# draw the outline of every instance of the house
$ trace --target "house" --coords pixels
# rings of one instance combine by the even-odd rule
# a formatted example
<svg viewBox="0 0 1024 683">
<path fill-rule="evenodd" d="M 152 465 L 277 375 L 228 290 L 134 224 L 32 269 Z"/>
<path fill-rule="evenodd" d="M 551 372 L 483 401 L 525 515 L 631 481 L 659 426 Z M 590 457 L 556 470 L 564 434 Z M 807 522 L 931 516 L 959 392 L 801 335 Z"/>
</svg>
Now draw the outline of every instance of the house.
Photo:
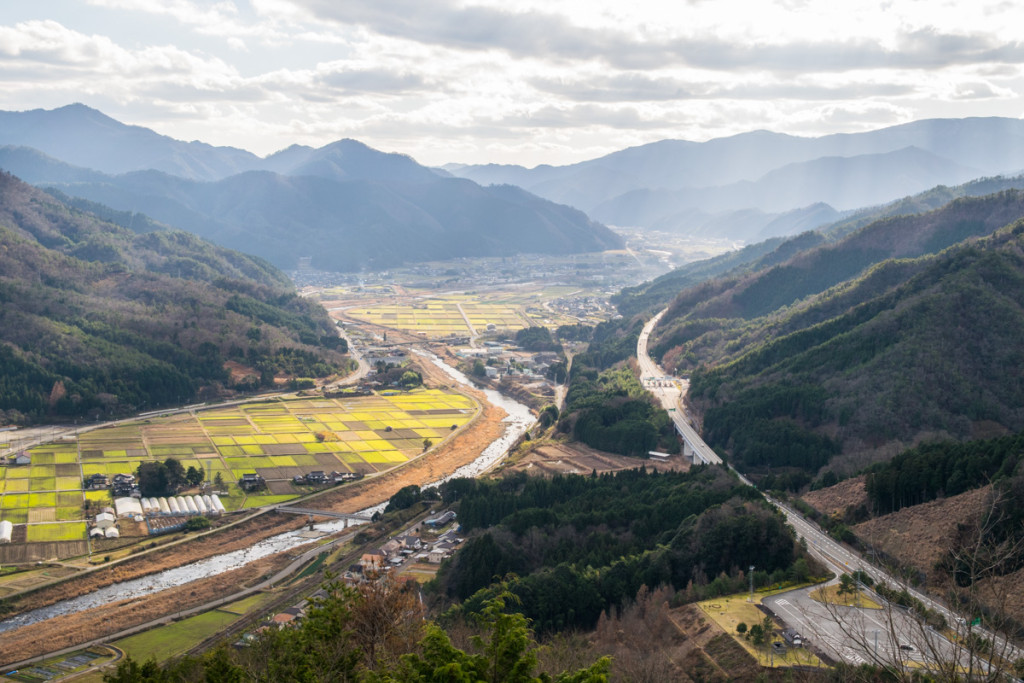
<svg viewBox="0 0 1024 683">
<path fill-rule="evenodd" d="M 403 546 L 401 542 L 395 539 L 391 539 L 381 546 L 381 550 L 385 555 L 389 556 L 399 551 Z"/>
<path fill-rule="evenodd" d="M 247 492 L 259 490 L 265 487 L 265 481 L 258 473 L 247 473 L 242 476 L 238 483 L 242 490 Z"/>
<path fill-rule="evenodd" d="M 102 512 L 96 515 L 95 520 L 96 527 L 103 530 L 114 525 L 116 521 L 115 515 L 107 512 Z"/>
<path fill-rule="evenodd" d="M 339 484 L 351 481 L 355 481 L 363 478 L 364 474 L 355 472 L 333 472 L 332 475 L 334 484 Z"/>
<path fill-rule="evenodd" d="M 84 488 L 88 490 L 99 490 L 108 488 L 110 485 L 110 481 L 106 474 L 98 473 L 86 478 Z"/>
<path fill-rule="evenodd" d="M 434 528 L 442 526 L 452 521 L 456 518 L 456 513 L 453 511 L 447 511 L 438 517 L 426 520 L 424 524 Z"/>
<path fill-rule="evenodd" d="M 110 486 L 114 497 L 129 497 L 134 495 L 138 490 L 134 476 L 126 473 L 118 473 L 112 478 Z"/>
<path fill-rule="evenodd" d="M 782 632 L 783 637 L 790 646 L 795 647 L 801 647 L 803 644 L 802 636 L 793 628 L 785 628 Z"/>
<path fill-rule="evenodd" d="M 306 482 L 313 485 L 324 485 L 329 481 L 324 471 L 312 471 L 306 475 Z"/>
<path fill-rule="evenodd" d="M 385 554 L 380 550 L 375 550 L 363 554 L 360 559 L 360 564 L 364 573 L 369 570 L 369 571 L 380 570 L 385 566 L 386 560 Z"/>
<path fill-rule="evenodd" d="M 450 552 L 444 549 L 435 547 L 428 552 L 427 557 L 428 562 L 432 564 L 440 564 L 445 559 L 450 556 Z"/>
<path fill-rule="evenodd" d="M 11 462 L 14 465 L 31 465 L 31 459 L 29 455 L 25 452 L 21 452 L 16 455 Z"/>
</svg>

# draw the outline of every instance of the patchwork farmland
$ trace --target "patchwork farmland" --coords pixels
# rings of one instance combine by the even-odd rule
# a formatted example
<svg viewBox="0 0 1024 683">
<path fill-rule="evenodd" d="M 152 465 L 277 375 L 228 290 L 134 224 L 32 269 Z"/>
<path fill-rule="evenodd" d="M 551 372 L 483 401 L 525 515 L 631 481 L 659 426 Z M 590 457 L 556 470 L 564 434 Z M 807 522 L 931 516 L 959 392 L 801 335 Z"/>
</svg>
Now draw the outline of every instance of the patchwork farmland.
<svg viewBox="0 0 1024 683">
<path fill-rule="evenodd" d="M 493 293 L 488 296 L 451 293 L 414 299 L 406 297 L 389 303 L 370 301 L 346 307 L 345 315 L 353 319 L 421 335 L 428 338 L 440 338 L 484 333 L 491 324 L 496 331 L 511 332 L 534 325 L 555 326 L 576 323 L 578 319 L 542 309 L 542 302 L 569 292 L 570 288 L 549 287 L 538 291 Z M 324 299 L 335 297 L 342 299 L 346 297 L 341 290 L 324 292 Z"/>
<path fill-rule="evenodd" d="M 142 462 L 176 459 L 186 468 L 193 466 L 204 472 L 207 483 L 220 477 L 228 493 L 220 499 L 229 510 L 287 501 L 307 491 L 292 484 L 293 477 L 314 471 L 371 474 L 393 468 L 424 452 L 425 439 L 437 444 L 472 419 L 480 408 L 471 398 L 457 393 L 427 389 L 394 395 L 344 398 L 276 399 L 134 422 L 83 433 L 75 440 L 39 446 L 28 451 L 32 464 L 0 467 L 0 519 L 14 523 L 13 543 L 57 544 L 86 539 L 86 501 L 92 509 L 113 504 L 108 490 L 83 491 L 83 479 L 97 473 L 109 475 L 134 472 Z M 245 473 L 258 473 L 267 482 L 267 490 L 248 495 L 239 488 L 238 482 Z"/>
</svg>

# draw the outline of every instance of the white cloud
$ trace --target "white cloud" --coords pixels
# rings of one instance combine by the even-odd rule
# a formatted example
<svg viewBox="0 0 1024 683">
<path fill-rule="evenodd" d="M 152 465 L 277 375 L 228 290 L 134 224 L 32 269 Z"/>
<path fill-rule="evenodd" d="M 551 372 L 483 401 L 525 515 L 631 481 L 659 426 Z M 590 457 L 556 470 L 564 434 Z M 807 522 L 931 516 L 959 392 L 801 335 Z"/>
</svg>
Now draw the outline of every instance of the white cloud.
<svg viewBox="0 0 1024 683">
<path fill-rule="evenodd" d="M 1014 115 L 1024 114 L 1024 47 L 1015 28 L 1024 22 L 1024 5 L 982 1 L 967 7 L 957 0 L 844 0 L 840 8 L 833 0 L 697 0 L 668 4 L 660 0 L 367 0 L 88 0 L 86 4 L 60 0 L 60 12 L 16 2 L 0 9 L 0 108 L 22 109 L 84 100 L 127 122 L 150 126 L 165 134 L 269 152 L 296 142 L 321 145 L 346 136 L 434 163 L 455 160 L 479 161 L 564 162 L 664 137 L 703 139 L 761 127 L 803 135 L 858 130 L 929 116 Z"/>
</svg>

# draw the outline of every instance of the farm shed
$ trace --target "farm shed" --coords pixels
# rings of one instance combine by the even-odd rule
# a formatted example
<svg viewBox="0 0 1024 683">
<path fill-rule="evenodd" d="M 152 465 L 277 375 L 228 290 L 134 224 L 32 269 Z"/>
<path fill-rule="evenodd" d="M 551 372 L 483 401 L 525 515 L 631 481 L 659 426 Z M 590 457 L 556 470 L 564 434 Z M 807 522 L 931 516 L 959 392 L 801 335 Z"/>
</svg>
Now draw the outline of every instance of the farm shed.
<svg viewBox="0 0 1024 683">
<path fill-rule="evenodd" d="M 197 509 L 200 514 L 205 514 L 208 512 L 208 508 L 202 498 L 198 495 L 193 495 L 192 499 Z"/>
<path fill-rule="evenodd" d="M 157 502 L 158 502 L 159 511 L 161 515 L 169 515 L 171 511 L 167 499 L 164 497 L 160 497 Z"/>
<path fill-rule="evenodd" d="M 13 523 L 7 520 L 2 520 L 0 523 L 0 543 L 10 543 L 12 539 L 13 529 Z"/>
<path fill-rule="evenodd" d="M 104 529 L 115 525 L 115 518 L 113 514 L 101 512 L 100 514 L 96 515 L 95 522 L 97 528 Z"/>
<path fill-rule="evenodd" d="M 143 515 L 143 509 L 138 499 L 130 497 L 121 497 L 114 500 L 117 517 L 130 517 Z"/>
<path fill-rule="evenodd" d="M 184 513 L 195 515 L 199 512 L 192 498 L 188 496 L 179 497 L 179 508 L 181 508 Z"/>
<path fill-rule="evenodd" d="M 104 533 L 106 538 L 119 538 L 119 532 L 117 528 L 112 526 L 106 529 Z"/>
<path fill-rule="evenodd" d="M 171 514 L 177 515 L 178 514 L 182 514 L 183 511 L 180 508 L 177 499 L 174 497 L 169 497 L 167 500 Z"/>
<path fill-rule="evenodd" d="M 225 507 L 222 503 L 218 495 L 214 495 L 211 497 L 214 508 L 217 514 L 221 514 L 226 511 Z"/>
</svg>

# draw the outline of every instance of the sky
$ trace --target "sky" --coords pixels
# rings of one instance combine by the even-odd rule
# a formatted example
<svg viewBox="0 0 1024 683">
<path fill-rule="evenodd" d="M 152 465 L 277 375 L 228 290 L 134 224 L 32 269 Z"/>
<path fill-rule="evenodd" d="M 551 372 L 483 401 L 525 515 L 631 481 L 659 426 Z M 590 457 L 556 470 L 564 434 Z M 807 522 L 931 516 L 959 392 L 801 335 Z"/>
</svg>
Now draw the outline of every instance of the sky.
<svg viewBox="0 0 1024 683">
<path fill-rule="evenodd" d="M 465 163 L 566 164 L 666 138 L 700 141 L 760 129 L 805 136 L 869 130 L 925 118 L 980 116 L 1024 117 L 1024 4 L 1018 0 L 627 0 L 40 0 L 0 2 L 0 109 L 14 112 L 81 102 L 125 123 L 144 126 L 175 138 L 240 147 L 264 156 L 295 143 L 317 147 L 351 137 L 380 150 L 407 153 L 424 164 Z"/>
</svg>

